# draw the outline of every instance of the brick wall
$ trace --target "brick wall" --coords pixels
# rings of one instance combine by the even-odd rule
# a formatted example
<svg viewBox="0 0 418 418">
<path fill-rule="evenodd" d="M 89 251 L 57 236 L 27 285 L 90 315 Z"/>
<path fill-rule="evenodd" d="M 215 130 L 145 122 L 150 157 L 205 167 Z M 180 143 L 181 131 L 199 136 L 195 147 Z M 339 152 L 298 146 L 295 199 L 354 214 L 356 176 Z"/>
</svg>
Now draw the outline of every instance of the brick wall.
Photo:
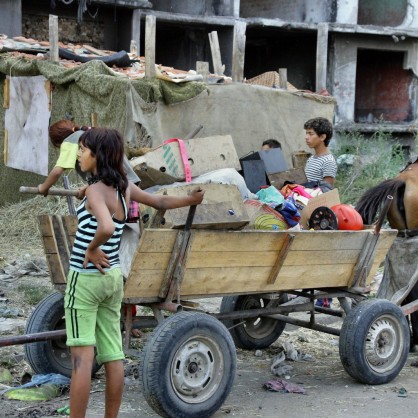
<svg viewBox="0 0 418 418">
<path fill-rule="evenodd" d="M 104 49 L 104 22 L 100 21 L 84 21 L 79 25 L 75 18 L 60 17 L 58 22 L 59 26 L 59 41 L 66 43 L 81 44 L 88 44 L 100 49 Z M 42 16 L 43 15 L 24 14 L 22 17 L 22 35 L 26 37 L 44 41 L 49 39 L 49 19 L 48 15 Z"/>
</svg>

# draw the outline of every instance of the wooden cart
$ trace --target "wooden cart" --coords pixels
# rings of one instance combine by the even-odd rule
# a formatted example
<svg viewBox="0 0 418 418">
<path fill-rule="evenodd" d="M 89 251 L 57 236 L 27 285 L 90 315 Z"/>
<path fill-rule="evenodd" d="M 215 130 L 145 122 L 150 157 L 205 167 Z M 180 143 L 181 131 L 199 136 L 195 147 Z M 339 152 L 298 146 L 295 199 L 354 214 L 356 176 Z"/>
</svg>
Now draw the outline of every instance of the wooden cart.
<svg viewBox="0 0 418 418">
<path fill-rule="evenodd" d="M 134 227 L 127 226 L 127 240 L 120 249 L 126 275 L 122 329 L 126 348 L 128 347 L 132 328 L 156 327 L 141 353 L 140 376 L 144 396 L 154 410 L 162 416 L 177 417 L 211 416 L 224 402 L 233 385 L 236 363 L 235 345 L 247 349 L 266 348 L 278 338 L 289 323 L 339 336 L 340 356 L 345 369 L 354 379 L 367 384 L 384 384 L 395 378 L 405 364 L 409 349 L 409 328 L 403 312 L 398 306 L 388 301 L 367 298 L 370 283 L 396 236 L 397 230 L 327 231 L 232 231 L 191 229 L 192 208 L 184 230 L 164 229 L 144 229 L 140 238 Z M 71 364 L 65 341 L 63 298 L 70 251 L 76 229 L 76 219 L 71 216 L 40 216 L 40 225 L 52 280 L 58 292 L 49 296 L 38 305 L 28 322 L 26 334 L 34 337 L 24 346 L 28 361 L 36 373 L 57 373 L 71 375 Z M 318 324 L 314 319 L 317 312 L 344 317 L 341 330 Z M 195 299 L 223 296 L 219 312 L 208 313 L 201 310 Z M 315 307 L 316 298 L 338 298 L 341 310 Z M 132 305 L 149 306 L 153 315 L 132 317 Z M 311 312 L 306 321 L 295 317 L 294 312 Z M 298 296 L 290 300 L 289 294 Z"/>
</svg>

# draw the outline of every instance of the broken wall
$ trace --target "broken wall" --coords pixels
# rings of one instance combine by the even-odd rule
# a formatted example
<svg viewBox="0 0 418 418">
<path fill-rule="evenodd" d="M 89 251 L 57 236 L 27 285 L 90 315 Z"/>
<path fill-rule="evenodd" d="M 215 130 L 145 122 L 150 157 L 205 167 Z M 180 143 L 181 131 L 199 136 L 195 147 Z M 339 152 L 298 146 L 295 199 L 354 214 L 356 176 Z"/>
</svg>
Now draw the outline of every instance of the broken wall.
<svg viewBox="0 0 418 418">
<path fill-rule="evenodd" d="M 417 68 L 418 63 L 417 59 L 418 41 L 410 38 L 396 41 L 390 36 L 382 36 L 378 38 L 365 36 L 361 37 L 345 34 L 334 34 L 332 43 L 333 47 L 330 56 L 330 68 L 333 75 L 332 84 L 332 93 L 337 101 L 338 105 L 335 122 L 338 124 L 352 123 L 355 119 L 356 99 L 356 84 L 359 82 L 356 77 L 362 77 L 362 74 L 357 72 L 357 67 L 359 50 L 368 51 L 397 51 L 403 53 L 403 58 L 402 63 L 399 63 L 398 73 L 403 73 L 399 70 L 410 72 L 415 75 L 414 80 L 418 73 Z M 373 93 L 372 88 L 384 90 L 391 83 L 390 88 L 396 92 L 396 89 L 403 91 L 408 90 L 409 98 L 413 101 L 412 106 L 416 106 L 415 88 L 412 82 L 412 77 L 408 77 L 404 72 L 404 77 L 391 77 L 389 73 L 384 83 L 379 85 L 375 83 L 363 85 L 368 89 L 369 94 Z M 413 87 L 408 89 L 405 83 Z M 367 55 L 368 60 L 372 55 Z M 362 92 L 363 96 L 368 92 Z M 364 63 L 364 68 L 368 65 Z"/>
</svg>

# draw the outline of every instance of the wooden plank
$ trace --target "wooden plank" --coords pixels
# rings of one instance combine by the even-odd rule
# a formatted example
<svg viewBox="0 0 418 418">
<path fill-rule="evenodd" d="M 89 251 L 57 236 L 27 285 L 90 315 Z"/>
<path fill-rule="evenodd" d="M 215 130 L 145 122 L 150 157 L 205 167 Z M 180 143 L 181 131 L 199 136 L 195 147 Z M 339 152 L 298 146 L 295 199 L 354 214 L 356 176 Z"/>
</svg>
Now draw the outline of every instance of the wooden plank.
<svg viewBox="0 0 418 418">
<path fill-rule="evenodd" d="M 242 21 L 236 21 L 234 28 L 233 38 L 232 55 L 232 72 L 231 74 L 233 82 L 242 82 L 244 78 L 244 63 L 245 59 L 246 29 L 246 22 Z"/>
<path fill-rule="evenodd" d="M 152 252 L 167 253 L 165 252 L 171 253 L 178 231 L 169 229 L 166 230 L 162 229 L 150 230 L 152 229 L 145 229 L 143 234 L 139 242 L 137 252 L 144 253 Z"/>
<path fill-rule="evenodd" d="M 50 278 L 53 285 L 66 284 L 66 276 L 64 271 L 62 267 L 61 260 L 58 253 L 54 254 L 48 254 L 46 255 L 46 259 L 49 269 Z"/>
<path fill-rule="evenodd" d="M 155 58 L 156 36 L 156 17 L 151 15 L 147 15 L 145 25 L 145 77 L 150 78 L 155 77 L 156 70 L 155 69 Z"/>
<path fill-rule="evenodd" d="M 287 68 L 279 68 L 279 85 L 281 89 L 287 90 L 288 87 L 287 82 Z"/>
<path fill-rule="evenodd" d="M 295 236 L 291 234 L 287 234 L 285 238 L 282 249 L 280 251 L 278 255 L 274 265 L 267 280 L 268 285 L 269 284 L 274 284 L 281 269 L 290 249 Z"/>
<path fill-rule="evenodd" d="M 83 44 L 82 47 L 88 51 L 96 55 L 101 56 L 106 56 L 109 55 L 105 52 L 101 50 L 95 48 L 89 45 L 85 44 Z"/>
<path fill-rule="evenodd" d="M 209 37 L 212 59 L 214 69 L 214 73 L 217 75 L 223 75 L 224 70 L 223 69 L 221 56 L 218 36 L 217 31 L 213 31 L 209 33 Z"/>
<path fill-rule="evenodd" d="M 286 236 L 286 231 L 218 231 L 194 231 L 196 235 L 194 246 L 194 251 L 211 251 L 214 247 L 219 251 L 242 251 L 248 249 L 258 252 L 272 251 L 279 250 L 283 244 L 284 237 Z M 301 251 L 322 249 L 324 251 L 332 250 L 357 249 L 361 248 L 368 232 L 364 231 L 304 231 L 302 232 L 294 232 L 295 236 L 295 240 L 292 246 L 292 250 L 299 250 Z"/>
<path fill-rule="evenodd" d="M 182 245 L 185 238 L 185 231 L 180 231 L 177 235 L 175 243 L 170 257 L 168 261 L 166 270 L 160 289 L 159 293 L 159 297 L 165 298 L 169 289 L 178 260 L 181 250 Z M 162 268 L 158 265 L 158 269 Z"/>
<path fill-rule="evenodd" d="M 235 294 L 251 292 L 265 292 L 308 288 L 335 287 L 345 287 L 351 275 L 352 264 L 342 264 L 338 265 L 328 265 L 315 269 L 308 265 L 295 267 L 291 266 L 283 266 L 275 283 L 270 285 L 266 283 L 271 271 L 271 267 L 249 267 L 186 269 L 181 292 L 182 296 L 194 296 L 199 295 L 203 297 L 224 294 Z M 125 298 L 142 297 L 146 298 L 158 296 L 165 270 L 143 270 L 131 272 L 125 287 Z"/>
<path fill-rule="evenodd" d="M 66 283 L 66 277 L 64 269 L 61 260 L 61 256 L 59 251 L 59 247 L 56 240 L 52 217 L 47 215 L 43 215 L 38 217 L 38 222 L 42 237 L 43 244 L 47 262 L 49 269 L 50 277 L 53 284 L 62 284 Z"/>
<path fill-rule="evenodd" d="M 237 252 L 219 252 L 215 251 L 203 252 L 193 252 L 193 249 L 189 256 L 187 267 L 189 269 L 194 269 L 220 267 L 238 267 L 242 266 L 255 267 L 272 267 L 277 259 L 277 252 L 269 251 L 262 254 L 258 252 L 249 251 Z M 359 250 L 341 250 L 325 253 L 320 250 L 314 251 L 293 251 L 293 249 L 287 255 L 284 265 L 291 266 L 309 264 L 313 266 L 344 264 L 355 264 L 359 254 Z M 142 269 L 149 270 L 161 270 L 167 268 L 170 258 L 170 253 L 164 253 L 156 252 L 154 253 L 146 253 L 142 257 L 138 257 L 135 267 L 137 271 Z"/>
<path fill-rule="evenodd" d="M 203 77 L 203 81 L 206 82 L 208 81 L 209 73 L 210 73 L 209 68 L 209 63 L 204 61 L 196 61 L 196 72 Z"/>
</svg>

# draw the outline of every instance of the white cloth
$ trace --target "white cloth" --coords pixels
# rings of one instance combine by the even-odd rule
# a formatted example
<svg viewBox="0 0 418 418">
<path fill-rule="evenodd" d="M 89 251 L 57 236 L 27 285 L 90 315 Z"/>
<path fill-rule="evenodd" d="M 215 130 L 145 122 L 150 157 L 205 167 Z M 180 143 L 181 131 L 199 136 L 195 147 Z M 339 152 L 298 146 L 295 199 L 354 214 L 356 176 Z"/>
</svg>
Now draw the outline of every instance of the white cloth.
<svg viewBox="0 0 418 418">
<path fill-rule="evenodd" d="M 48 130 L 50 114 L 49 105 L 49 89 L 46 88 L 46 79 L 42 76 L 36 76 L 34 77 L 7 77 L 10 83 L 10 94 L 9 107 L 5 113 L 5 127 L 7 131 L 8 138 L 7 153 L 5 160 L 5 165 L 16 169 L 23 170 L 46 176 L 48 173 Z"/>
</svg>

